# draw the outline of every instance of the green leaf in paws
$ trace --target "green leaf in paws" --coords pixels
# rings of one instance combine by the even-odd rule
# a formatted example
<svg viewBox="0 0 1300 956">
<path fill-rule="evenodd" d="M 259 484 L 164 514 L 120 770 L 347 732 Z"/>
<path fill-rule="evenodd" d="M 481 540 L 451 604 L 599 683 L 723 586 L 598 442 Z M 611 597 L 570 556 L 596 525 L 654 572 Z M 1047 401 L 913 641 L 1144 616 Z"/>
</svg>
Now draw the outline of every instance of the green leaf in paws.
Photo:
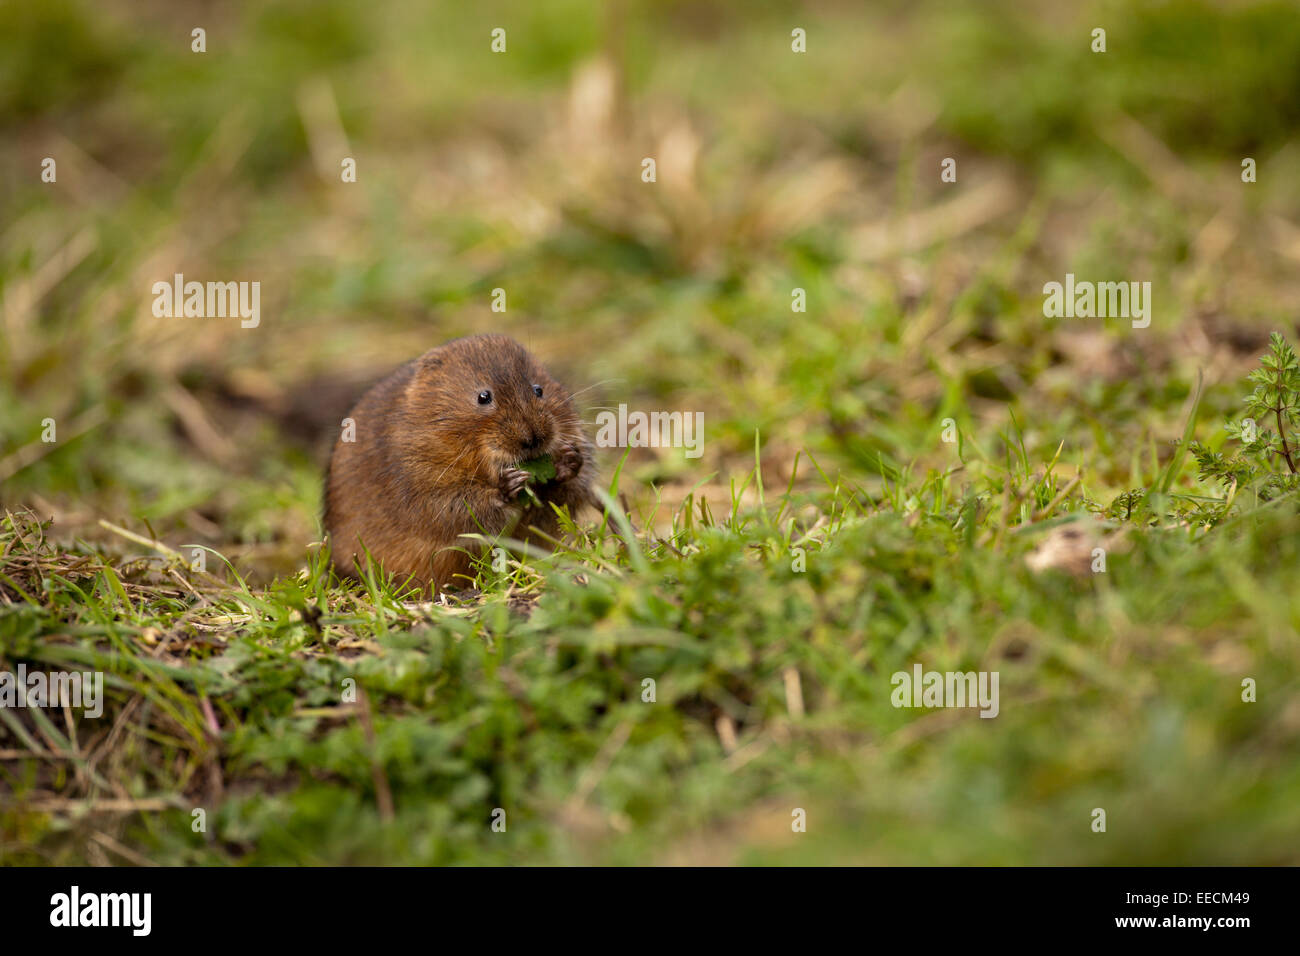
<svg viewBox="0 0 1300 956">
<path fill-rule="evenodd" d="M 546 484 L 555 478 L 557 473 L 553 459 L 550 455 L 545 455 L 538 458 L 519 463 L 517 467 L 529 473 L 530 477 L 519 497 L 523 499 L 531 499 L 532 503 L 540 505 L 540 500 L 531 487 L 536 484 Z"/>
<path fill-rule="evenodd" d="M 557 471 L 551 455 L 545 455 L 538 458 L 519 463 L 517 467 L 529 473 L 532 477 L 529 483 L 547 483 L 556 477 Z"/>
</svg>

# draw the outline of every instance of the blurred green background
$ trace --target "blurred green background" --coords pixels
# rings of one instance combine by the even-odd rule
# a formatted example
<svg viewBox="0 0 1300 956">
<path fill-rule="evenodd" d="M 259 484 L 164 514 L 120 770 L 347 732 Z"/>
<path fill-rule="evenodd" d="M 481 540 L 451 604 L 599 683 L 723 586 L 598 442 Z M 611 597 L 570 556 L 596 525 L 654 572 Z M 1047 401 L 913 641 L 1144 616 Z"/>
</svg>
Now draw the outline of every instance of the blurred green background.
<svg viewBox="0 0 1300 956">
<path fill-rule="evenodd" d="M 1042 437 L 1111 459 L 1103 478 L 1126 481 L 1124 445 L 1177 410 L 1198 365 L 1214 380 L 1255 355 L 1271 327 L 1290 328 L 1300 189 L 1294 170 L 1300 86 L 1300 25 L 1290 4 L 829 3 L 397 4 L 83 4 L 57 0 L 0 6 L 3 348 L 0 442 L 6 504 L 42 499 L 70 520 L 90 512 L 180 527 L 242 555 L 286 541 L 294 553 L 316 534 L 318 469 L 344 409 L 367 383 L 419 351 L 457 335 L 494 328 L 519 336 L 562 376 L 594 406 L 703 408 L 709 419 L 708 467 L 747 451 L 760 427 L 775 465 L 803 446 L 850 466 L 933 453 L 932 421 L 1002 419 L 1009 399 L 1051 411 Z M 1040 286 L 1065 274 L 1155 282 L 1156 322 L 1141 336 L 1112 324 L 1043 319 Z M 151 285 L 178 272 L 198 281 L 260 280 L 263 323 L 153 318 Z M 63 429 L 58 447 L 22 468 L 12 454 L 38 440 L 46 416 Z M 694 484 L 699 475 L 646 454 L 644 477 Z M 1257 159 L 1260 183 L 1242 188 L 1241 157 Z M 958 184 L 939 182 L 940 159 L 958 159 Z M 1108 52 L 1090 52 L 1092 26 L 1108 26 Z M 658 157 L 658 184 L 640 182 L 644 156 Z M 341 156 L 357 159 L 358 182 L 340 182 Z M 790 29 L 808 30 L 808 53 L 791 53 Z M 807 289 L 808 313 L 790 313 L 792 288 Z M 489 50 L 493 27 L 507 28 L 507 53 Z M 57 160 L 58 183 L 40 182 L 43 157 Z M 490 291 L 506 288 L 508 312 L 490 312 Z M 207 29 L 207 53 L 190 51 L 193 27 Z"/>
</svg>

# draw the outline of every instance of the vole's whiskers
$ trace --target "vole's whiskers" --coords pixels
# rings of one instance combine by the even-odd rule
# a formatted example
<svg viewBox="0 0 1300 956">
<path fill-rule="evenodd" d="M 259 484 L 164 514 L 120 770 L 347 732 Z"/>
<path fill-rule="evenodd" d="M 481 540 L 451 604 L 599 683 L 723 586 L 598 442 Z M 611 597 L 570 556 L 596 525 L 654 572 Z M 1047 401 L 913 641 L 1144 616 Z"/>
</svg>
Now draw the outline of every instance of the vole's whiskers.
<svg viewBox="0 0 1300 956">
<path fill-rule="evenodd" d="M 570 398 L 574 399 L 587 392 L 604 385 L 624 380 L 617 378 L 612 378 L 597 382 L 579 391 L 571 394 Z"/>
<path fill-rule="evenodd" d="M 469 446 L 464 450 L 444 468 L 444 471 L 435 479 L 435 483 L 439 482 L 446 473 L 452 467 L 468 454 L 473 448 L 473 446 Z"/>
</svg>

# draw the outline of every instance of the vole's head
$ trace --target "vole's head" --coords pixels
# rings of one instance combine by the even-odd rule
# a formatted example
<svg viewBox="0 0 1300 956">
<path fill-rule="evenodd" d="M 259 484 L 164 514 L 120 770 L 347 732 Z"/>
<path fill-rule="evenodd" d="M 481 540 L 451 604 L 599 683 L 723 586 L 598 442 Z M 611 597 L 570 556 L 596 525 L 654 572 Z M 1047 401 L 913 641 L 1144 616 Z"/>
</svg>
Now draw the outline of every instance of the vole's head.
<svg viewBox="0 0 1300 956">
<path fill-rule="evenodd" d="M 519 343 L 501 334 L 464 337 L 434 349 L 420 358 L 407 390 L 409 425 L 428 428 L 442 448 L 468 451 L 466 465 L 488 465 L 496 469 L 555 453 L 563 442 L 581 437 L 581 421 L 566 390 Z"/>
</svg>

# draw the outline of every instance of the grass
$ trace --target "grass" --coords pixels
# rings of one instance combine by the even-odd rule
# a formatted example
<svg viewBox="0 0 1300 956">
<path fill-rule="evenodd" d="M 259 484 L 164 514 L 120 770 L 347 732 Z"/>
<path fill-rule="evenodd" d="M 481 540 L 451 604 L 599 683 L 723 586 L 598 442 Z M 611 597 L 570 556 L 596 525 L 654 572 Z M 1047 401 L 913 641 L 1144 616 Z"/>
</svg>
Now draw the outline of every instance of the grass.
<svg viewBox="0 0 1300 956">
<path fill-rule="evenodd" d="M 785 5 L 585 3 L 431 9 L 279 3 L 215 19 L 205 6 L 172 3 L 148 23 L 124 4 L 0 4 L 0 175 L 0 294 L 0 669 L 103 671 L 108 699 L 103 717 L 0 708 L 0 861 L 25 864 L 676 863 L 1295 864 L 1300 818 L 1300 599 L 1291 585 L 1300 542 L 1295 492 L 1230 485 L 1204 466 L 1235 447 L 1249 372 L 1278 329 L 1293 341 L 1300 189 L 1294 181 L 1294 17 L 1277 3 L 1046 4 Z M 703 458 L 658 449 L 602 450 L 607 512 L 579 519 L 560 550 L 482 566 L 476 592 L 428 605 L 376 575 L 361 583 L 332 579 L 318 543 L 322 458 L 349 404 L 370 382 L 433 343 L 489 328 L 524 340 L 595 411 L 618 407 L 704 411 Z M 152 317 L 149 286 L 173 275 L 261 281 L 263 324 Z M 1153 325 L 1043 316 L 1042 285 L 1065 276 L 1153 282 Z M 889 677 L 914 666 L 1000 673 L 1000 713 L 894 708 Z M 339 182 L 337 156 L 357 157 L 358 183 Z M 788 53 L 791 26 L 808 28 L 809 53 Z M 488 53 L 489 29 L 505 25 L 510 52 Z M 190 29 L 206 22 L 209 53 L 189 52 Z M 43 156 L 58 158 L 58 183 L 38 181 Z M 1108 27 L 1108 54 L 1087 49 L 1097 24 Z M 940 159 L 958 158 L 958 183 L 939 181 Z M 658 182 L 640 182 L 642 157 L 657 157 Z M 1241 183 L 1242 157 L 1258 160 L 1259 182 Z"/>
</svg>

